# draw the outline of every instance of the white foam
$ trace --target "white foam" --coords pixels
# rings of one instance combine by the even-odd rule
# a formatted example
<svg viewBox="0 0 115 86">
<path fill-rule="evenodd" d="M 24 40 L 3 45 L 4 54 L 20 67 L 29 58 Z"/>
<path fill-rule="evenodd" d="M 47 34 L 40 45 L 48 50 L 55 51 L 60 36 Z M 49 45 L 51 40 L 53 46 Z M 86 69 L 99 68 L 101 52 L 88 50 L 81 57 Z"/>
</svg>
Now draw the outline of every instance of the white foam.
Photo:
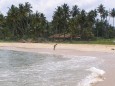
<svg viewBox="0 0 115 86">
<path fill-rule="evenodd" d="M 84 79 L 77 85 L 80 86 L 91 86 L 91 85 L 104 80 L 103 75 L 104 73 L 105 75 L 105 71 L 98 69 L 94 67 L 92 67 L 89 69 L 87 70 L 92 72 L 92 73 Z"/>
<path fill-rule="evenodd" d="M 0 71 L 0 77 L 8 77 L 12 75 L 14 75 L 14 73 L 10 71 Z"/>
</svg>

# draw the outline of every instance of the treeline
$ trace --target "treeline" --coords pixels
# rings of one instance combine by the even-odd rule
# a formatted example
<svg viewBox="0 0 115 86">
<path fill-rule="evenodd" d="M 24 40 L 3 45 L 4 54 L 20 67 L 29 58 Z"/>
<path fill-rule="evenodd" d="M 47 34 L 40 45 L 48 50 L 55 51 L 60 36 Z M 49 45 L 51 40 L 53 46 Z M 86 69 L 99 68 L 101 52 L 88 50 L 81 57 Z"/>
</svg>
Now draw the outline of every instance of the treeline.
<svg viewBox="0 0 115 86">
<path fill-rule="evenodd" d="M 8 39 L 12 40 L 27 39 L 36 39 L 34 40 L 43 39 L 43 40 L 55 38 L 66 40 L 64 39 L 75 39 L 79 38 L 82 40 L 86 40 L 93 39 L 97 37 L 108 38 L 114 38 L 115 36 L 114 17 L 115 19 L 115 10 L 114 8 L 109 11 L 107 10 L 106 9 L 102 4 L 100 5 L 95 9 L 88 12 L 87 12 L 83 9 L 81 9 L 76 5 L 72 7 L 72 9 L 66 4 L 59 6 L 57 8 L 54 12 L 51 23 L 47 20 L 44 14 L 39 12 L 33 13 L 31 4 L 27 2 L 24 4 L 19 4 L 18 8 L 14 5 L 12 5 L 9 9 L 7 13 L 7 16 L 4 16 L 1 12 L 0 15 L 0 39 L 4 39 L 8 40 Z M 110 25 L 109 23 L 110 18 L 113 18 L 113 25 Z"/>
</svg>

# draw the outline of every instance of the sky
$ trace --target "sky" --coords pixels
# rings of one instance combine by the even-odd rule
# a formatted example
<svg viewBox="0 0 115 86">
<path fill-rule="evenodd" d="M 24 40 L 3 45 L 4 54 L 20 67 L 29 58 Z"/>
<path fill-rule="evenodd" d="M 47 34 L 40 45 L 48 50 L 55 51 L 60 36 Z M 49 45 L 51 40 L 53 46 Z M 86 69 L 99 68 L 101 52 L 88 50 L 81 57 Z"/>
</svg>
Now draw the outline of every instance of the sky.
<svg viewBox="0 0 115 86">
<path fill-rule="evenodd" d="M 60 6 L 64 4 L 65 3 L 67 3 L 70 7 L 70 8 L 75 5 L 78 5 L 79 7 L 79 8 L 87 10 L 85 11 L 89 11 L 89 10 L 97 8 L 100 4 L 103 4 L 106 8 L 108 10 L 114 8 L 115 8 L 115 0 L 0 0 L 0 12 L 4 14 L 5 16 L 9 8 L 12 4 L 16 6 L 18 6 L 19 3 L 23 3 L 24 4 L 26 2 L 28 2 L 32 5 L 33 9 L 32 7 L 33 12 L 39 11 L 38 12 L 44 13 L 47 19 L 47 20 L 51 21 L 53 14 L 53 13 L 57 7 L 58 6 Z"/>
</svg>

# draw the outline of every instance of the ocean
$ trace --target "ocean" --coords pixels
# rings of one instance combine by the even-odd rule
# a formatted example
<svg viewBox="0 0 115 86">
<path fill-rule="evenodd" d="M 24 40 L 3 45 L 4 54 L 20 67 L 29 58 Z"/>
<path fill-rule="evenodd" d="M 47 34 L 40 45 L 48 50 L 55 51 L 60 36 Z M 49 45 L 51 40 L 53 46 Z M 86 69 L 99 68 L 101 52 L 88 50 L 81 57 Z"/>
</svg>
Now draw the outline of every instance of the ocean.
<svg viewBox="0 0 115 86">
<path fill-rule="evenodd" d="M 5 50 L 0 50 L 0 86 L 90 86 L 95 83 L 99 81 L 103 81 L 103 74 L 106 72 L 102 69 L 101 65 L 103 64 L 103 59 L 95 58 L 97 57 L 85 56 L 81 56 L 63 55 L 59 55 L 44 53 L 36 53 L 24 52 Z"/>
</svg>

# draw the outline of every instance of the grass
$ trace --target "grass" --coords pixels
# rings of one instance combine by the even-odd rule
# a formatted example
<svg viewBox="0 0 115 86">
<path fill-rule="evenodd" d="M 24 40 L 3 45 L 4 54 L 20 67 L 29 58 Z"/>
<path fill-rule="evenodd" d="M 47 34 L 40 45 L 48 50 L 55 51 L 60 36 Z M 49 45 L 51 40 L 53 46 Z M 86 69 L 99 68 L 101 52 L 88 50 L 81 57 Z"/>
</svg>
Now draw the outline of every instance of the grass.
<svg viewBox="0 0 115 86">
<path fill-rule="evenodd" d="M 74 41 L 70 41 L 58 42 L 60 43 L 73 44 L 98 44 L 111 45 L 115 45 L 115 39 L 109 39 L 97 38 L 96 40 L 90 41 L 78 41 L 72 40 Z"/>
<path fill-rule="evenodd" d="M 0 40 L 0 43 L 14 43 L 18 41 L 10 40 Z"/>
<path fill-rule="evenodd" d="M 56 42 L 59 43 L 72 44 L 98 44 L 111 45 L 115 45 L 115 39 L 109 39 L 97 38 L 97 40 L 91 41 L 74 41 L 76 40 L 70 41 L 68 41 Z M 20 41 L 7 40 L 0 40 L 0 43 L 15 43 Z M 41 42 L 44 43 L 53 43 L 55 42 L 48 41 L 46 42 Z"/>
</svg>

